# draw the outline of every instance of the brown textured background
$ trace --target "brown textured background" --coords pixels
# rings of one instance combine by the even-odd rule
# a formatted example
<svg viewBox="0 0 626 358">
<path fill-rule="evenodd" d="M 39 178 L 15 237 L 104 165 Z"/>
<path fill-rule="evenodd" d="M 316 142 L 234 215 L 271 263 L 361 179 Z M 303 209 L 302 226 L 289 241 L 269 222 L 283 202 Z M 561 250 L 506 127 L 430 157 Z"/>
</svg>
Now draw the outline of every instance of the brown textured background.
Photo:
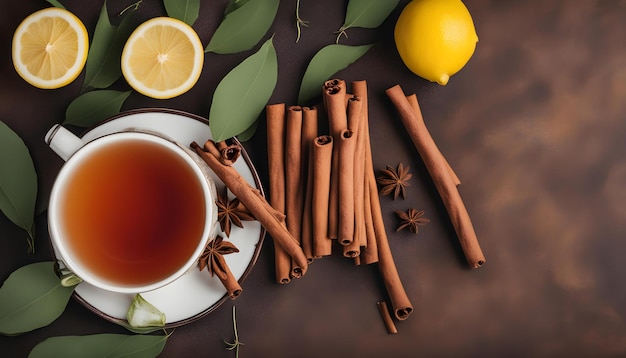
<svg viewBox="0 0 626 358">
<path fill-rule="evenodd" d="M 269 237 L 254 269 L 243 285 L 243 295 L 200 320 L 175 330 L 161 356 L 235 356 L 224 349 L 223 339 L 232 340 L 231 306 L 236 304 L 243 357 L 425 356 L 430 357 L 626 357 L 626 141 L 626 1 L 509 1 L 467 0 L 480 40 L 471 62 L 444 87 L 417 78 L 403 66 L 394 48 L 392 30 L 404 1 L 378 30 L 350 29 L 342 44 L 379 43 L 367 55 L 337 75 L 348 81 L 365 79 L 369 83 L 371 127 L 377 169 L 403 161 L 414 174 L 406 200 L 381 199 L 396 264 L 416 311 L 408 320 L 397 323 L 399 334 L 387 336 L 375 303 L 386 298 L 376 267 L 356 267 L 337 255 L 314 263 L 305 277 L 282 287 L 274 282 L 272 245 Z M 40 184 L 39 204 L 43 208 L 54 178 L 62 163 L 43 143 L 43 135 L 51 125 L 62 121 L 67 104 L 78 95 L 81 80 L 60 90 L 44 91 L 29 86 L 16 75 L 10 59 L 12 33 L 23 17 L 47 4 L 42 0 L 4 2 L 0 22 L 0 118 L 26 141 L 35 162 Z M 435 189 L 383 91 L 396 84 L 418 96 L 429 131 L 462 180 L 461 192 L 488 261 L 479 270 L 469 271 Z M 272 31 L 279 56 L 279 81 L 271 101 L 295 104 L 301 76 L 312 54 L 335 39 L 334 32 L 343 22 L 346 1 L 302 1 L 301 16 L 312 23 L 296 45 L 294 25 L 295 1 L 282 1 Z M 128 332 L 99 318 L 73 300 L 64 314 L 50 326 L 18 337 L 0 337 L 0 348 L 5 356 L 25 357 L 35 344 L 50 336 Z M 206 116 L 214 88 L 227 71 L 252 52 L 223 56 L 208 54 L 200 82 L 189 93 L 169 101 L 152 100 L 134 93 L 123 109 L 158 106 L 179 109 Z M 27 255 L 22 231 L 0 215 L 0 280 L 26 263 L 48 259 L 45 213 L 38 217 L 37 254 Z M 432 222 L 415 235 L 395 232 L 394 209 L 423 208 Z M 201 17 L 194 26 L 206 45 L 219 21 L 225 1 L 202 2 Z M 91 34 L 102 2 L 62 1 L 85 22 Z M 268 182 L 265 153 L 263 128 L 247 146 L 264 183 Z M 162 2 L 146 0 L 136 19 L 163 15 Z M 110 14 L 118 12 L 133 1 L 109 0 Z"/>
</svg>

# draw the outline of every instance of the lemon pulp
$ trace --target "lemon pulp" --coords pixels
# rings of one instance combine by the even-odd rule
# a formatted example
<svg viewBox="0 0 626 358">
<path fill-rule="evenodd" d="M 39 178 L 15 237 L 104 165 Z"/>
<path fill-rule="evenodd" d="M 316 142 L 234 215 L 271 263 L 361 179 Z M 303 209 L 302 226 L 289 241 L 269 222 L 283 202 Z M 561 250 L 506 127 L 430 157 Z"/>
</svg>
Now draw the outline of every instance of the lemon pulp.
<svg viewBox="0 0 626 358">
<path fill-rule="evenodd" d="M 185 23 L 168 17 L 160 17 L 149 20 L 138 27 L 130 36 L 124 48 L 122 55 L 122 71 L 128 83 L 137 91 L 147 96 L 155 98 L 171 98 L 182 94 L 189 90 L 197 81 L 201 73 L 204 57 L 203 47 L 196 32 Z"/>
<path fill-rule="evenodd" d="M 87 59 L 88 45 L 88 36 L 86 28 L 80 20 L 69 11 L 58 8 L 46 8 L 30 15 L 22 21 L 16 30 L 13 38 L 12 55 L 14 66 L 19 75 L 29 83 L 36 87 L 50 89 L 62 87 L 72 82 L 81 72 Z"/>
</svg>

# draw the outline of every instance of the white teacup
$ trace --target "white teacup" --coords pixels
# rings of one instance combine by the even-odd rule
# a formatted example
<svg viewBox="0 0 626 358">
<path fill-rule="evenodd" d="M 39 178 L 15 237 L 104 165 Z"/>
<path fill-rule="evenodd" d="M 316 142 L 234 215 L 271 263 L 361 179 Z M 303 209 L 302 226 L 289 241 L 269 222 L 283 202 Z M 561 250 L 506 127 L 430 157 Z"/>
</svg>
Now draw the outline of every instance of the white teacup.
<svg viewBox="0 0 626 358">
<path fill-rule="evenodd" d="M 134 293 L 150 291 L 171 283 L 194 267 L 208 242 L 214 238 L 216 232 L 217 210 L 215 203 L 216 191 L 206 165 L 193 151 L 158 134 L 130 130 L 102 136 L 86 143 L 62 126 L 56 125 L 47 134 L 45 140 L 58 155 L 66 161 L 54 183 L 50 199 L 48 214 L 49 232 L 57 258 L 65 267 L 82 280 L 96 287 L 113 292 Z"/>
</svg>

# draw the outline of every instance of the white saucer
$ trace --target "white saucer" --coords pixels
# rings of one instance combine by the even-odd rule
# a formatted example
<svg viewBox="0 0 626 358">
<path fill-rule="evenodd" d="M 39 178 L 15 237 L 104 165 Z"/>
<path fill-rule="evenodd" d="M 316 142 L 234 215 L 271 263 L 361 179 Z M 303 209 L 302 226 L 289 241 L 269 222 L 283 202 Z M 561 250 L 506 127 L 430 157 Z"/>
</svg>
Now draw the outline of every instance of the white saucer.
<svg viewBox="0 0 626 358">
<path fill-rule="evenodd" d="M 195 320 L 211 312 L 227 299 L 226 290 L 217 277 L 213 277 L 205 270 L 194 269 L 169 285 L 153 291 L 141 293 L 143 297 L 166 315 L 166 327 L 180 326 Z M 208 139 L 212 138 L 207 119 L 187 113 L 173 110 L 156 108 L 136 110 L 123 113 L 87 131 L 82 138 L 89 140 L 108 134 L 131 128 L 159 132 L 183 144 L 195 141 L 201 145 Z M 239 252 L 223 256 L 233 274 L 241 283 L 256 262 L 266 232 L 257 221 L 244 221 L 244 228 L 232 227 L 230 237 L 226 237 L 224 233 L 220 233 L 225 239 L 231 242 L 238 248 Z M 135 295 L 116 293 L 103 290 L 84 282 L 76 287 L 74 295 L 83 304 L 97 314 L 113 322 L 124 325 L 127 311 Z M 253 186 L 263 192 L 260 181 L 247 153 L 243 150 L 242 155 L 233 167 Z M 224 188 L 223 182 L 213 175 L 219 193 Z"/>
</svg>

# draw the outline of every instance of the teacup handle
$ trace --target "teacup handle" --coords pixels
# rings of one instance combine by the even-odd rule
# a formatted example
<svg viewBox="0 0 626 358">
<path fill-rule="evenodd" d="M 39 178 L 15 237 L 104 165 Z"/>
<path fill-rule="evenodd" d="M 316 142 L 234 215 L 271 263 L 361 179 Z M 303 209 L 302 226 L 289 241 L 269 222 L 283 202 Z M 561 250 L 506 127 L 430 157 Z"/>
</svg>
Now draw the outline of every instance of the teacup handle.
<svg viewBox="0 0 626 358">
<path fill-rule="evenodd" d="M 53 151 L 65 161 L 80 148 L 84 145 L 84 142 L 70 131 L 59 124 L 56 124 L 48 131 L 45 137 L 45 141 Z"/>
</svg>

